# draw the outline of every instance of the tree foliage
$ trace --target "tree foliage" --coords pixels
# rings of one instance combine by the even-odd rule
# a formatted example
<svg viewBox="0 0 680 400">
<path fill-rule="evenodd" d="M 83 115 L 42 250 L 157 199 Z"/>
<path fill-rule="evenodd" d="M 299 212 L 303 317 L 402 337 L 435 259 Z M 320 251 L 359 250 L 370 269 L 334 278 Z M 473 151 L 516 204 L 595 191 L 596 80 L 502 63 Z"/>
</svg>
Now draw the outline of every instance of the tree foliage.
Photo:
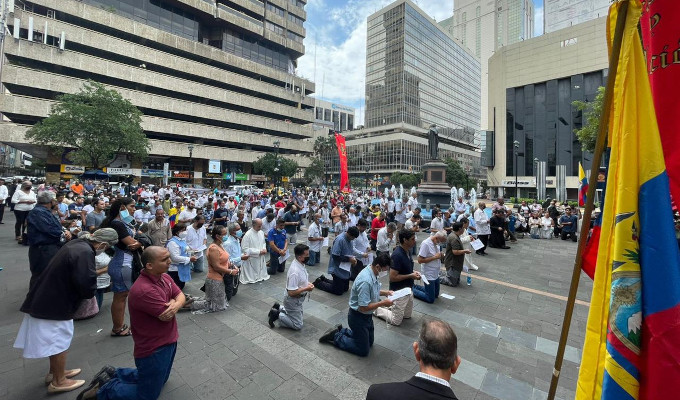
<svg viewBox="0 0 680 400">
<path fill-rule="evenodd" d="M 320 184 L 323 182 L 325 174 L 325 169 L 323 161 L 317 157 L 313 157 L 310 165 L 305 169 L 304 176 L 307 181 L 312 184 Z"/>
<path fill-rule="evenodd" d="M 290 177 L 294 176 L 300 166 L 295 161 L 279 156 L 274 153 L 267 153 L 253 163 L 253 168 L 256 174 L 263 174 L 271 178 L 282 177 L 286 176 Z M 275 171 L 277 164 L 277 157 L 280 161 L 279 172 Z"/>
<path fill-rule="evenodd" d="M 413 174 L 409 174 L 405 173 L 395 172 L 390 177 L 390 182 L 392 185 L 399 186 L 399 184 L 403 184 L 404 188 L 409 188 L 417 185 L 421 182 L 422 178 L 422 173 Z"/>
<path fill-rule="evenodd" d="M 592 152 L 594 151 L 599 131 L 599 125 L 603 107 L 605 92 L 605 87 L 599 87 L 598 92 L 593 102 L 573 101 L 572 105 L 577 110 L 581 111 L 585 122 L 580 129 L 575 129 L 574 131 L 582 146 L 582 150 Z"/>
<path fill-rule="evenodd" d="M 354 190 L 363 190 L 365 187 L 366 183 L 365 179 L 363 179 L 359 177 L 350 177 L 350 187 Z"/>
<path fill-rule="evenodd" d="M 35 144 L 76 149 L 70 153 L 70 158 L 75 164 L 97 168 L 105 167 L 120 153 L 130 154 L 133 158 L 142 159 L 148 155 L 150 144 L 141 127 L 141 112 L 129 101 L 121 96 L 117 91 L 107 89 L 100 83 L 88 81 L 78 93 L 61 95 L 57 98 L 58 102 L 53 106 L 49 116 L 36 124 L 28 130 L 26 136 L 29 141 Z"/>
<path fill-rule="evenodd" d="M 476 187 L 477 183 L 477 179 L 470 177 L 468 173 L 463 169 L 459 162 L 451 158 L 447 158 L 444 160 L 447 165 L 446 176 L 446 180 L 448 185 L 458 187 L 464 187 L 471 188 Z"/>
<path fill-rule="evenodd" d="M 336 142 L 333 136 L 328 135 L 326 136 L 320 136 L 316 138 L 313 146 L 313 150 L 316 155 L 320 157 L 327 154 L 332 154 L 336 149 Z"/>
</svg>

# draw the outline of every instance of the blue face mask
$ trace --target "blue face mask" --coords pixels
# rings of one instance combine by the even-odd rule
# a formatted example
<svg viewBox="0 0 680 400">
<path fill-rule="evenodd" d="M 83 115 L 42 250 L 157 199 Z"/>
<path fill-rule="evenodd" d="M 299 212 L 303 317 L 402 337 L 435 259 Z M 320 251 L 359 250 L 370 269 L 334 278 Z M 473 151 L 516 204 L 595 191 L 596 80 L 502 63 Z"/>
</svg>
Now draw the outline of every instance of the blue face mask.
<svg viewBox="0 0 680 400">
<path fill-rule="evenodd" d="M 242 230 L 239 230 L 235 232 L 235 236 L 238 238 L 241 238 L 243 234 Z"/>
<path fill-rule="evenodd" d="M 129 218 L 131 218 L 129 212 L 126 210 L 128 209 L 124 209 L 119 212 L 120 219 L 124 221 Z"/>
</svg>

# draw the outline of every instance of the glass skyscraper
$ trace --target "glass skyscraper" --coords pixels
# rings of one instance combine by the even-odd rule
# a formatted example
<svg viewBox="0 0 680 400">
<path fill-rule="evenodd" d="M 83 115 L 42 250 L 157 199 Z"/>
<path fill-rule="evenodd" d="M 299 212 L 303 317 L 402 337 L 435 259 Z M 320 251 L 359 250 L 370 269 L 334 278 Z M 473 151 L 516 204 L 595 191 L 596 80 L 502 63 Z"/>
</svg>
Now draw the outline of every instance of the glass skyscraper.
<svg viewBox="0 0 680 400">
<path fill-rule="evenodd" d="M 475 132 L 480 129 L 480 62 L 476 57 L 448 35 L 430 18 L 408 0 L 401 0 L 368 18 L 366 88 L 366 109 L 365 124 L 368 129 L 402 122 L 422 129 L 436 123 L 439 129 L 440 138 L 449 139 L 461 144 L 473 145 Z"/>
</svg>

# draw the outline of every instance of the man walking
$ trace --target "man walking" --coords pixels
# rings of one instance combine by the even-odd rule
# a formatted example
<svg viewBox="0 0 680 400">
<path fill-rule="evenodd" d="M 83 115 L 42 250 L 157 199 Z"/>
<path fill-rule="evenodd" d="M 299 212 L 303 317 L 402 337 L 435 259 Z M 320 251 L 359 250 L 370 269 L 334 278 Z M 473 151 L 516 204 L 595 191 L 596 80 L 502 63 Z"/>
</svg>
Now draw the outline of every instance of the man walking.
<svg viewBox="0 0 680 400">
<path fill-rule="evenodd" d="M 415 357 L 419 364 L 420 370 L 417 374 L 406 382 L 375 384 L 370 386 L 365 400 L 402 400 L 419 399 L 426 400 L 457 399 L 450 385 L 451 375 L 455 374 L 461 362 L 461 358 L 457 354 L 457 337 L 450 325 L 440 320 L 425 320 L 422 324 L 418 340 L 412 344 Z"/>
<path fill-rule="evenodd" d="M 407 288 L 412 289 L 414 285 L 414 280 L 421 279 L 420 273 L 413 271 L 414 264 L 411 251 L 416 244 L 415 232 L 403 229 L 398 233 L 399 244 L 392 254 L 392 263 L 389 273 L 389 290 L 395 291 Z M 386 320 L 389 324 L 397 326 L 401 324 L 403 320 L 411 318 L 413 306 L 413 294 L 411 293 L 395 300 L 393 305 L 389 308 L 383 307 L 376 309 L 375 314 L 378 318 Z"/>
<path fill-rule="evenodd" d="M 453 231 L 449 236 L 447 240 L 447 244 L 445 256 L 445 260 L 446 276 L 440 277 L 440 282 L 441 284 L 455 287 L 459 285 L 461 272 L 462 271 L 465 259 L 465 254 L 470 254 L 472 250 L 464 249 L 460 236 L 463 235 L 465 229 L 463 223 L 459 222 L 455 222 L 452 226 Z"/>
<path fill-rule="evenodd" d="M 185 304 L 185 296 L 166 272 L 170 265 L 170 254 L 167 249 L 152 245 L 143 251 L 142 258 L 144 268 L 130 290 L 128 302 L 131 325 L 135 327 L 133 335 L 135 364 L 137 368 L 119 368 L 111 375 L 104 373 L 97 374 L 91 385 L 78 396 L 78 400 L 85 399 L 157 399 L 170 374 L 177 348 L 178 332 L 176 314 Z"/>
<path fill-rule="evenodd" d="M 295 258 L 289 267 L 286 283 L 286 290 L 282 306 L 277 303 L 274 304 L 268 315 L 268 321 L 271 328 L 273 328 L 275 320 L 279 320 L 280 326 L 296 330 L 302 329 L 303 323 L 303 303 L 309 293 L 314 289 L 314 285 L 308 281 L 308 274 L 305 266 L 309 260 L 309 246 L 302 244 L 297 244 L 294 249 Z"/>
<path fill-rule="evenodd" d="M 390 259 L 385 253 L 375 258 L 372 265 L 366 267 L 359 273 L 354 282 L 350 293 L 348 319 L 349 328 L 343 329 L 342 324 L 327 330 L 318 342 L 331 344 L 340 349 L 362 357 L 367 356 L 374 341 L 374 330 L 372 314 L 378 307 L 389 307 L 394 303 L 388 299 L 380 300 L 380 296 L 391 296 L 393 292 L 380 289 L 379 277 L 387 274 L 387 270 L 390 266 Z"/>
</svg>

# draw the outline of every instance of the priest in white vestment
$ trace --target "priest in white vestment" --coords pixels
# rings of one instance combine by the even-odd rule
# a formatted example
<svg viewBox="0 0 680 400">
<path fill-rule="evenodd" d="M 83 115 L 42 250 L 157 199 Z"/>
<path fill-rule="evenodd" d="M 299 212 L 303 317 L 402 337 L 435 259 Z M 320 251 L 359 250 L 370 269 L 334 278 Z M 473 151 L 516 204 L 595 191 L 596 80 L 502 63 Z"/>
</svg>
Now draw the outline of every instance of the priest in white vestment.
<svg viewBox="0 0 680 400">
<path fill-rule="evenodd" d="M 267 256 L 267 252 L 265 243 L 265 234 L 262 230 L 262 220 L 257 218 L 253 220 L 252 228 L 248 230 L 242 238 L 241 247 L 243 252 L 249 256 L 248 260 L 243 260 L 241 268 L 240 279 L 240 283 L 245 284 L 253 283 L 263 281 L 269 279 L 266 266 Z"/>
</svg>

